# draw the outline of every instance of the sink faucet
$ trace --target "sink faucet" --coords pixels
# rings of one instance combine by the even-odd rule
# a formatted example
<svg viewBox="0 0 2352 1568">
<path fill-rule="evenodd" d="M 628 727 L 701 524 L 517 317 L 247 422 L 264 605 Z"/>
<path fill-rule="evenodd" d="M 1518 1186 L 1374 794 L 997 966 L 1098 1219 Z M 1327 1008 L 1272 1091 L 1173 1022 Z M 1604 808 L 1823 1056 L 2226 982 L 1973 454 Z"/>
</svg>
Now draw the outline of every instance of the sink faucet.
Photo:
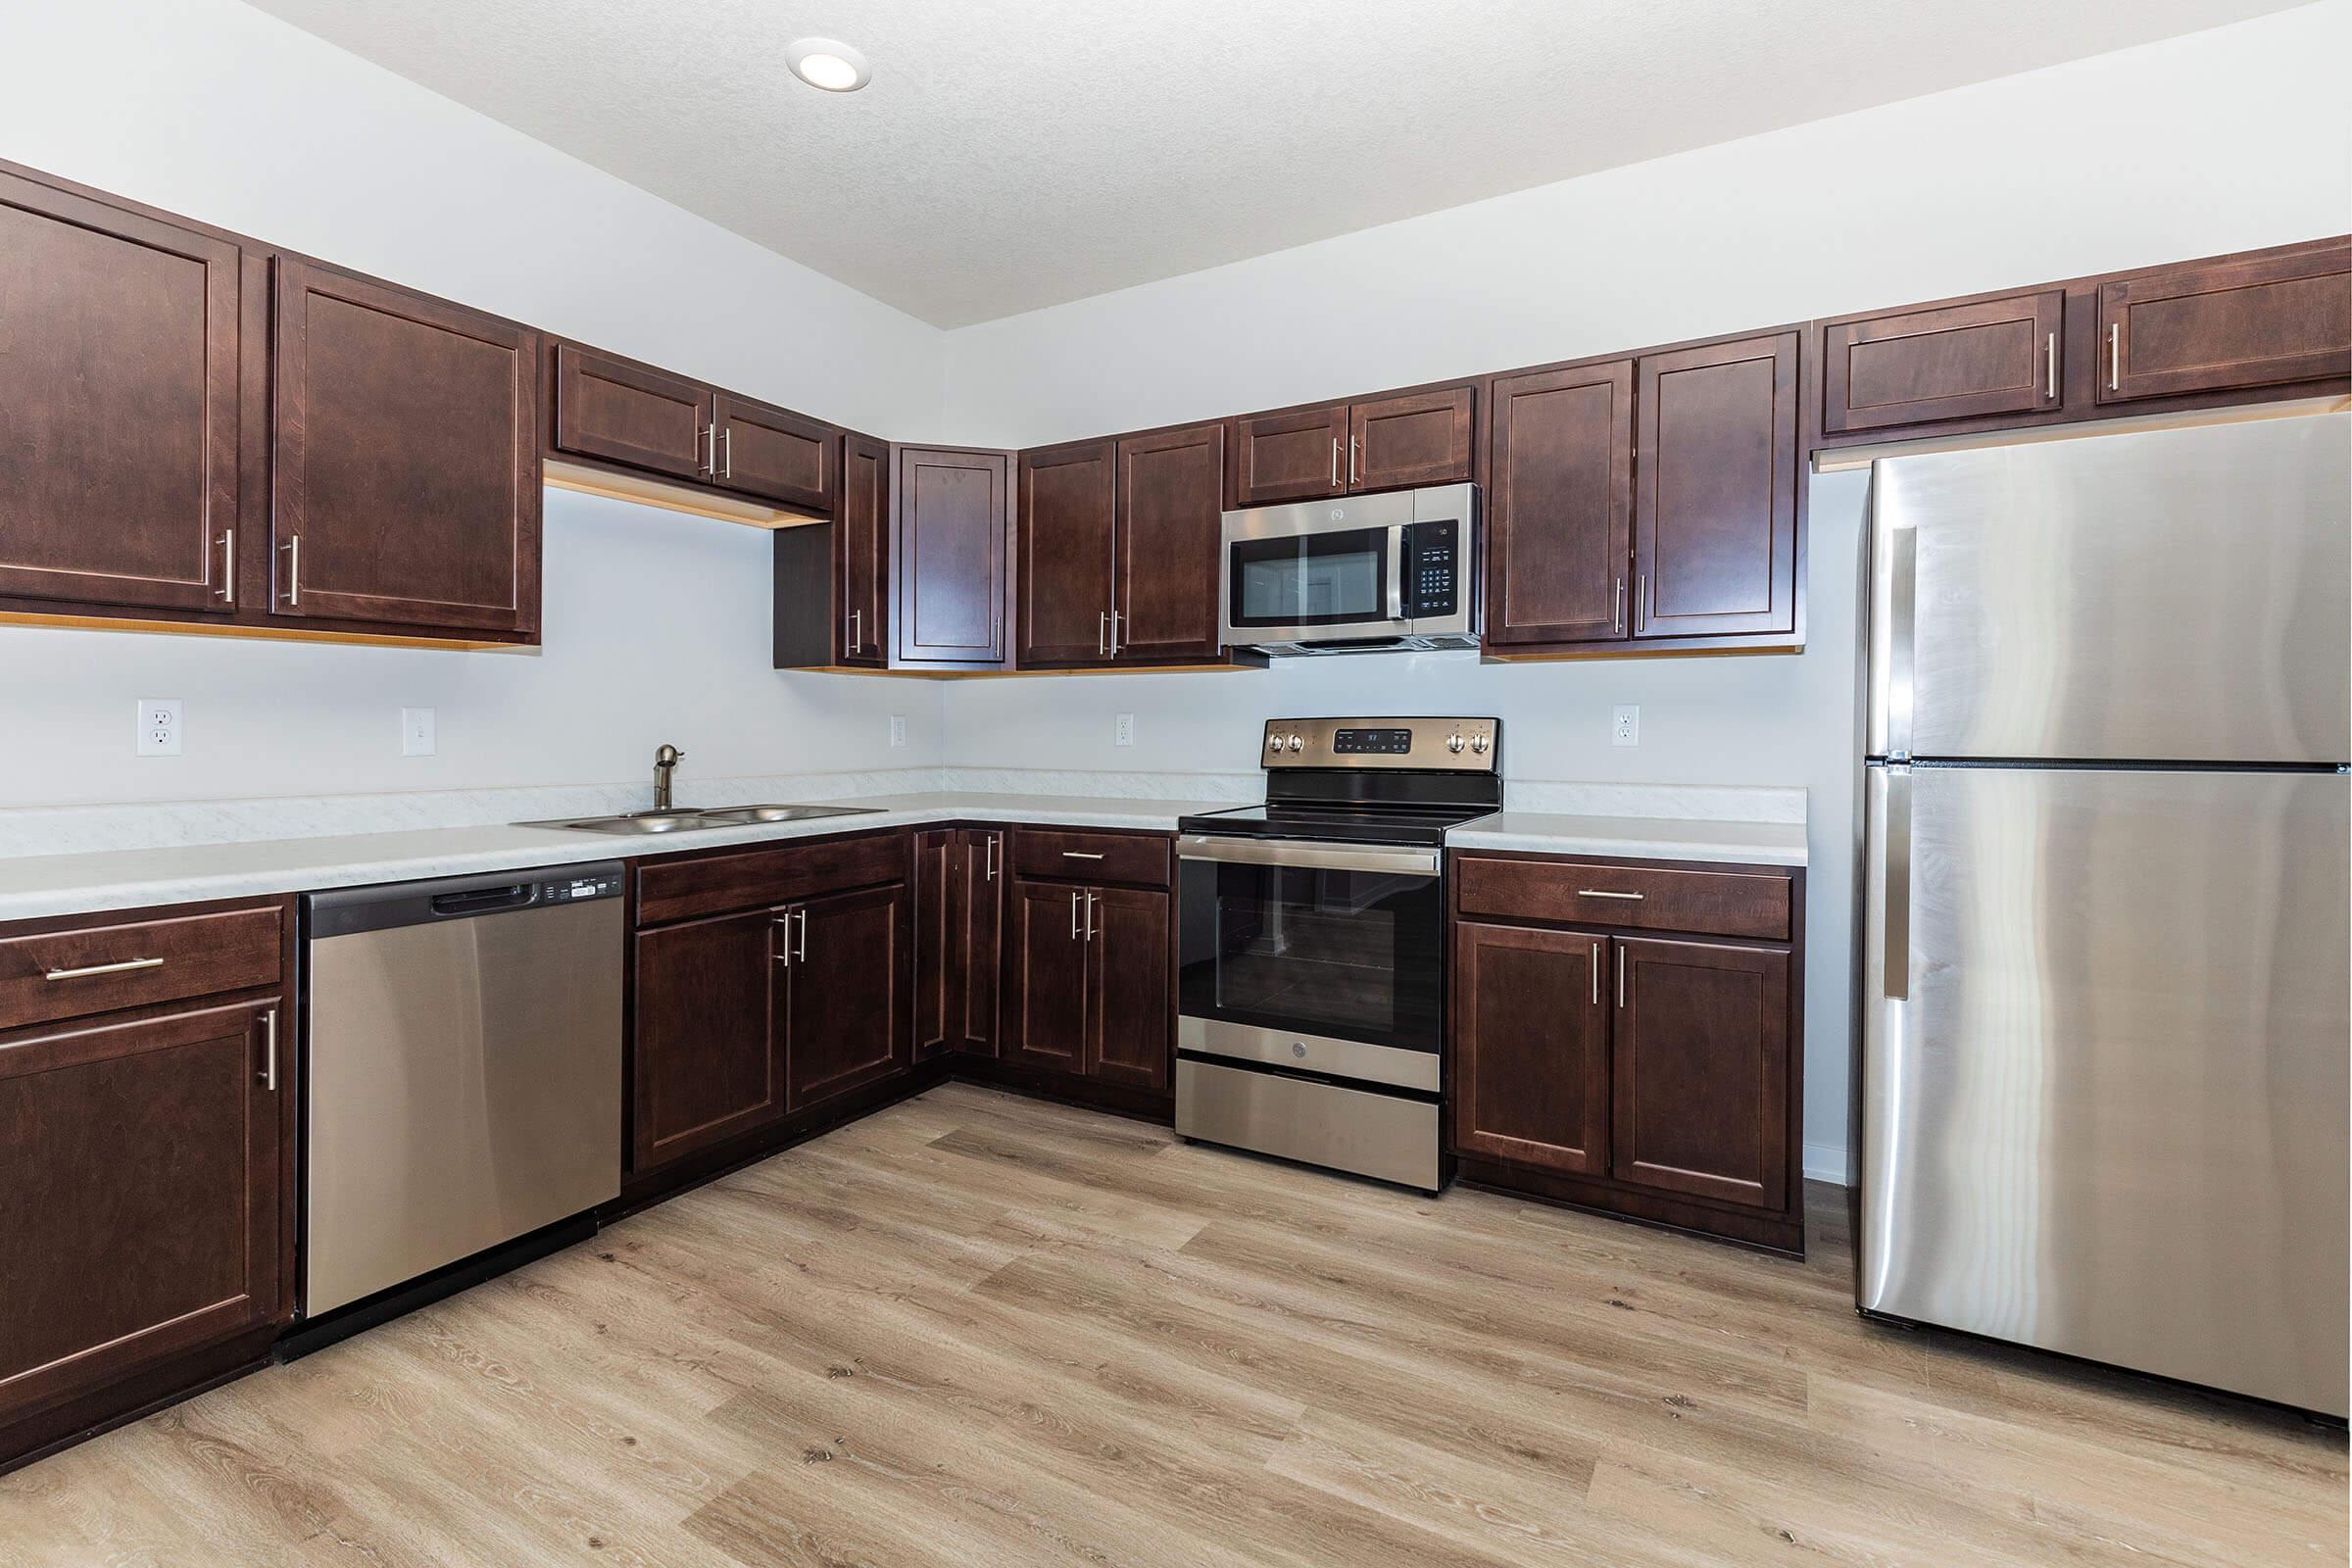
<svg viewBox="0 0 2352 1568">
<path fill-rule="evenodd" d="M 675 768 L 685 756 L 672 745 L 664 743 L 657 749 L 654 766 L 654 810 L 666 811 L 672 809 L 672 776 Z"/>
</svg>

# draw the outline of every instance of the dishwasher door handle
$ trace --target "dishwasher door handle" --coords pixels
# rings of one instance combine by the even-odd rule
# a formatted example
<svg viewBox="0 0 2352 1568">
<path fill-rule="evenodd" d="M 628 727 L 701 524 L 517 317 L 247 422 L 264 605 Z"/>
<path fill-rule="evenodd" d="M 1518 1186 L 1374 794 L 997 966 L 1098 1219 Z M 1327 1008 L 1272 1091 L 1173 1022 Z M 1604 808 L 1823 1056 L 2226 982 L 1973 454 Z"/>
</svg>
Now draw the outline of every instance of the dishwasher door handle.
<svg viewBox="0 0 2352 1568">
<path fill-rule="evenodd" d="M 521 907 L 531 904 L 536 894 L 536 884 L 526 882 L 510 886 L 440 895 L 431 900 L 431 909 L 435 915 L 464 915 L 498 909 Z"/>
</svg>

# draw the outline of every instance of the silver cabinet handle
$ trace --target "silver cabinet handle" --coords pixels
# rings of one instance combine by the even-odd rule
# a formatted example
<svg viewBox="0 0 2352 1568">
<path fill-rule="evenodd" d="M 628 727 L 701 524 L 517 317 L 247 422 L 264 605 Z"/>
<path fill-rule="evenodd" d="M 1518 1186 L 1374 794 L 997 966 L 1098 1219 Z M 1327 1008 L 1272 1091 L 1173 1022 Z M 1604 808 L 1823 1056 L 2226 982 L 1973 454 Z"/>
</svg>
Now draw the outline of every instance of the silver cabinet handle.
<svg viewBox="0 0 2352 1568">
<path fill-rule="evenodd" d="M 1120 626 L 1123 615 L 1121 612 L 1113 609 L 1109 613 L 1108 657 L 1114 658 L 1118 655 L 1120 643 Z"/>
<path fill-rule="evenodd" d="M 2110 372 L 2108 382 L 2108 390 L 2120 390 L 2120 335 L 2121 321 L 2111 324 L 2109 334 Z"/>
<path fill-rule="evenodd" d="M 2058 396 L 2056 332 L 2050 332 L 2045 339 L 2045 400 L 2055 401 Z"/>
<path fill-rule="evenodd" d="M 300 536 L 296 535 L 288 539 L 284 547 L 288 557 L 288 567 L 286 601 L 290 607 L 298 607 L 300 600 Z"/>
<path fill-rule="evenodd" d="M 723 465 L 719 476 L 728 479 L 732 479 L 732 429 L 731 424 L 723 431 L 724 453 Z"/>
<path fill-rule="evenodd" d="M 1340 471 L 1340 443 L 1336 435 L 1331 442 L 1331 488 L 1336 491 L 1343 487 Z"/>
<path fill-rule="evenodd" d="M 1066 858 L 1093 860 L 1101 860 L 1104 858 L 1106 852 L 1078 852 L 1064 851 L 1061 856 Z"/>
<path fill-rule="evenodd" d="M 1626 949 L 1620 944 L 1616 949 L 1616 1005 L 1621 1011 L 1626 1005 Z"/>
<path fill-rule="evenodd" d="M 1886 816 L 1884 878 L 1884 996 L 1891 1000 L 1907 1000 L 1910 964 L 1909 945 L 1912 846 L 1911 769 L 1907 764 L 1891 763 L 1886 767 Z"/>
<path fill-rule="evenodd" d="M 1106 659 L 1109 655 L 1109 614 L 1107 611 L 1099 612 L 1098 655 Z"/>
<path fill-rule="evenodd" d="M 222 600 L 233 604 L 235 596 L 234 587 L 236 560 L 235 553 L 235 529 L 231 527 L 223 530 L 220 540 L 223 563 L 222 585 L 219 594 Z"/>
<path fill-rule="evenodd" d="M 277 1086 L 277 1059 L 278 1010 L 272 1006 L 264 1016 L 265 1061 L 260 1077 L 267 1092 L 275 1093 Z"/>
<path fill-rule="evenodd" d="M 862 646 L 861 623 L 862 610 L 853 610 L 851 619 L 850 653 L 858 653 Z"/>
<path fill-rule="evenodd" d="M 708 477 L 716 478 L 717 426 L 714 419 L 711 424 L 698 429 L 698 469 Z M 707 443 L 708 457 L 703 456 Z"/>
<path fill-rule="evenodd" d="M 998 851 L 999 835 L 991 834 L 984 836 L 984 881 L 993 881 L 996 877 L 996 858 Z"/>
<path fill-rule="evenodd" d="M 781 927 L 783 932 L 781 950 L 771 955 L 773 959 L 789 967 L 792 961 L 791 936 L 793 912 L 789 907 L 777 912 L 771 923 L 771 927 Z"/>
<path fill-rule="evenodd" d="M 1612 631 L 1622 636 L 1624 629 L 1624 612 L 1625 585 L 1621 574 L 1615 578 L 1613 599 Z"/>
<path fill-rule="evenodd" d="M 1090 943 L 1094 940 L 1097 933 L 1095 912 L 1098 902 L 1098 894 L 1090 888 L 1085 894 L 1085 940 Z"/>
<path fill-rule="evenodd" d="M 1635 600 L 1635 629 L 1637 633 L 1644 629 L 1646 624 L 1646 573 L 1641 573 L 1638 578 Z"/>
<path fill-rule="evenodd" d="M 1071 894 L 1071 936 L 1074 941 L 1080 937 L 1079 910 L 1081 892 L 1074 889 Z"/>
<path fill-rule="evenodd" d="M 1351 486 L 1359 481 L 1360 440 L 1351 437 L 1348 446 L 1348 481 Z"/>
<path fill-rule="evenodd" d="M 1600 969 L 1602 965 L 1600 942 L 1596 939 L 1592 944 L 1591 969 L 1592 1004 L 1597 1007 L 1600 1004 Z"/>
<path fill-rule="evenodd" d="M 1642 893 L 1636 891 L 1618 891 L 1582 888 L 1577 891 L 1581 897 L 1592 897 L 1621 900 L 1640 901 L 1645 897 Z"/>
<path fill-rule="evenodd" d="M 794 955 L 795 962 L 805 962 L 808 957 L 808 925 L 806 907 L 794 911 L 799 927 L 799 939 Z"/>
<path fill-rule="evenodd" d="M 143 957 L 101 964 L 49 970 L 45 971 L 45 980 L 52 982 L 162 967 L 166 960 L 161 957 Z"/>
</svg>

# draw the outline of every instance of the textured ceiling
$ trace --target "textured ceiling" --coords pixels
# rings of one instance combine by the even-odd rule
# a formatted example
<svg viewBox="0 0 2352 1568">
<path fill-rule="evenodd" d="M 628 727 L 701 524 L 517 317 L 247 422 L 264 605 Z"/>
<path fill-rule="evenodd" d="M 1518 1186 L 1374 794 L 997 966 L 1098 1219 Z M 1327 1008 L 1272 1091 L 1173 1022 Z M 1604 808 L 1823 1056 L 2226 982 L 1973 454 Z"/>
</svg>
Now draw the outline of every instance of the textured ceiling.
<svg viewBox="0 0 2352 1568">
<path fill-rule="evenodd" d="M 2284 0 L 252 0 L 252 4 L 848 284 L 940 325 L 962 325 L 1215 265 L 1517 189 L 2286 8 Z M 872 85 L 852 95 L 819 94 L 787 74 L 783 46 L 810 33 L 850 41 L 872 61 Z"/>
</svg>

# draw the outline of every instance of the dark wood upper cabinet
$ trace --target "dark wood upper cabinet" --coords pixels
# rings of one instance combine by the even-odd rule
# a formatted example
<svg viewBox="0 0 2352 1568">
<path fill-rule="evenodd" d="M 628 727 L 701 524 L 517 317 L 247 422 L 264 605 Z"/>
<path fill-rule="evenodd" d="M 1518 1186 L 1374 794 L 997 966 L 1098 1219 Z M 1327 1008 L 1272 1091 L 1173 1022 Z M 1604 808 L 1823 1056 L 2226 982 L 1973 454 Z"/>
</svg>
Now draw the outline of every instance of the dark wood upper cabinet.
<svg viewBox="0 0 2352 1568">
<path fill-rule="evenodd" d="M 565 342 L 555 346 L 553 367 L 554 445 L 557 450 L 695 480 L 709 478 L 713 394 L 703 384 Z"/>
<path fill-rule="evenodd" d="M 1507 1160 L 1544 1170 L 1596 1175 L 1607 1172 L 1610 1109 L 1609 1008 L 1604 993 L 1610 938 L 1585 933 L 1459 921 L 1454 925 L 1452 1137 L 1457 1152 Z"/>
<path fill-rule="evenodd" d="M 1003 663 L 1005 656 L 1005 566 L 1011 456 L 1003 452 L 904 447 L 896 449 L 897 662 L 976 667 Z"/>
<path fill-rule="evenodd" d="M 1611 1171 L 1620 1179 L 1663 1190 L 1761 1208 L 1786 1208 L 1789 1190 L 1789 954 L 1788 950 L 1622 936 L 1613 940 L 1620 973 L 1613 1036 L 1614 1081 Z"/>
<path fill-rule="evenodd" d="M 72 1024 L 0 1038 L 0 1148 L 7 1149 L 7 1179 L 0 1182 L 0 1256 L 7 1257 L 7 1289 L 0 1292 L 0 1425 L 99 1388 L 156 1361 L 285 1317 L 281 1180 L 290 1127 L 291 1080 L 267 1071 L 273 1002 L 197 1007 L 123 1022 Z"/>
<path fill-rule="evenodd" d="M 1643 356 L 1638 363 L 1638 386 L 1633 636 L 1643 638 L 1794 632 L 1797 577 L 1798 333 L 1791 331 Z"/>
<path fill-rule="evenodd" d="M 531 631 L 537 624 L 541 514 L 537 334 L 524 327 L 408 291 L 293 260 L 279 261 L 276 299 L 272 612 L 283 617 L 390 623 L 438 630 Z"/>
<path fill-rule="evenodd" d="M 776 1025 L 785 1065 L 788 1109 L 796 1112 L 894 1075 L 910 1065 L 911 935 L 908 891 L 903 883 L 807 901 L 786 910 L 791 926 L 778 932 L 779 943 L 789 940 L 777 1001 Z"/>
<path fill-rule="evenodd" d="M 1463 385 L 1354 403 L 1351 407 L 1348 488 L 1359 491 L 1465 482 L 1472 477 L 1474 387 Z"/>
<path fill-rule="evenodd" d="M 887 444 L 861 434 L 844 436 L 839 499 L 833 543 L 837 579 L 837 663 L 879 667 L 884 663 L 888 632 L 889 538 L 888 515 L 889 459 Z"/>
<path fill-rule="evenodd" d="M 1487 514 L 1486 641 L 1500 647 L 1613 640 L 1626 635 L 1631 580 L 1634 365 L 1622 360 L 1494 378 L 1491 386 Z"/>
<path fill-rule="evenodd" d="M 1086 1073 L 1099 1080 L 1162 1092 L 1169 1086 L 1169 1047 L 1173 1013 L 1170 897 L 1158 891 L 1106 887 L 1086 889 L 1089 1008 L 1086 1054 Z"/>
<path fill-rule="evenodd" d="M 1116 500 L 1113 442 L 1106 439 L 1022 453 L 1019 460 L 1018 661 L 1021 664 L 1094 664 L 1109 660 L 1116 562 L 1114 550 Z"/>
<path fill-rule="evenodd" d="M 771 1026 L 771 991 L 778 985 L 788 935 L 779 913 L 762 907 L 739 914 L 688 922 L 639 933 L 635 940 L 632 1170 L 642 1171 L 772 1120 L 786 1110 L 781 1053 Z"/>
<path fill-rule="evenodd" d="M 1085 1072 L 1090 1030 L 1087 989 L 1089 949 L 1083 935 L 1085 888 L 1074 885 L 1014 877 L 1008 895 L 1003 1023 L 1005 1057 L 1014 1062 L 1078 1076 Z"/>
<path fill-rule="evenodd" d="M 2099 403 L 2341 379 L 2352 369 L 2352 241 L 2340 241 L 2157 269 L 2100 282 L 2097 298 L 2099 368 L 2096 398 Z"/>
<path fill-rule="evenodd" d="M 1347 450 L 1350 437 L 1349 405 L 1342 403 L 1303 411 L 1237 416 L 1230 421 L 1227 497 L 1235 508 L 1247 508 L 1343 493 L 1347 488 Z"/>
<path fill-rule="evenodd" d="M 1123 661 L 1153 662 L 1213 659 L 1219 651 L 1219 584 L 1225 428 L 1214 423 L 1126 438 L 1117 441 L 1116 657 Z"/>
<path fill-rule="evenodd" d="M 230 554 L 239 517 L 242 251 L 234 243 L 0 172 L 0 596 L 215 612 L 232 609 Z"/>
<path fill-rule="evenodd" d="M 712 416 L 712 479 L 718 487 L 818 514 L 831 512 L 838 483 L 840 433 L 835 427 L 771 405 L 721 392 L 715 394 Z"/>
<path fill-rule="evenodd" d="M 1987 416 L 2040 412 L 2061 403 L 2064 290 L 2049 289 L 1965 304 L 1886 314 L 1829 323 L 1823 329 L 1824 433 L 1836 434 Z"/>
</svg>

